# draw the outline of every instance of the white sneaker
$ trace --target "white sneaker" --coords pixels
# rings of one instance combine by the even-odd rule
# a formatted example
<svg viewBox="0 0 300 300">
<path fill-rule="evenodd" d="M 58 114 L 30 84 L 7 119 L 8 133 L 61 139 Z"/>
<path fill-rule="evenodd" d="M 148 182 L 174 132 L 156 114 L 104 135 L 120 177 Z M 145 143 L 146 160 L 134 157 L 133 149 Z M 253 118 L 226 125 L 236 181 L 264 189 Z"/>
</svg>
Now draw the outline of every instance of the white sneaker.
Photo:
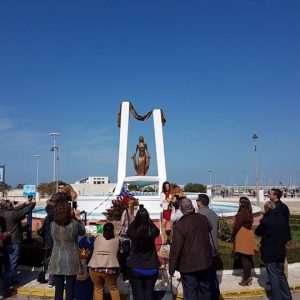
<svg viewBox="0 0 300 300">
<path fill-rule="evenodd" d="M 55 286 L 52 284 L 48 284 L 48 288 L 53 288 Z"/>
</svg>

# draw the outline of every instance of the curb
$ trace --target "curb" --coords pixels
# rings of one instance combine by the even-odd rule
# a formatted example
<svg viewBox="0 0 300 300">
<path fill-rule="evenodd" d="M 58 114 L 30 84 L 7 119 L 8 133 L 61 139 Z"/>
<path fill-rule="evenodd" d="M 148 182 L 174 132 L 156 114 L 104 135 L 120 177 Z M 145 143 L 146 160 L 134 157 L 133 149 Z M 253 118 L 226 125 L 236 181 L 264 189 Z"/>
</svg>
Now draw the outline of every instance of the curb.
<svg viewBox="0 0 300 300">
<path fill-rule="evenodd" d="M 263 297 L 267 295 L 267 291 L 263 288 L 254 288 L 256 289 L 236 290 L 221 291 L 221 297 L 224 299 L 251 298 L 260 297 Z M 20 295 L 27 296 L 46 297 L 53 298 L 55 292 L 54 288 L 47 288 L 25 287 L 21 287 L 17 289 L 17 294 Z M 294 284 L 289 286 L 292 293 L 300 292 L 300 284 Z M 181 292 L 177 292 L 179 293 L 173 295 L 178 299 L 183 299 L 183 293 Z M 127 296 L 130 294 L 125 292 L 120 292 L 121 297 L 122 296 Z"/>
<path fill-rule="evenodd" d="M 250 288 L 248 287 L 244 289 L 230 290 L 221 290 L 221 297 L 224 299 L 235 299 L 243 297 L 246 298 L 265 297 L 269 291 L 261 287 L 257 288 Z M 53 288 L 33 286 L 31 287 L 22 286 L 17 289 L 17 295 L 28 296 L 43 297 L 54 298 L 55 289 Z M 226 270 L 222 271 L 219 271 L 216 273 L 232 275 L 237 274 L 241 272 L 241 270 Z M 289 284 L 292 293 L 300 292 L 300 283 Z M 183 295 L 182 291 L 178 292 L 176 288 L 173 288 L 173 294 L 176 300 L 183 299 Z M 39 271 L 39 267 L 35 267 L 19 266 L 18 270 L 35 271 Z M 124 300 L 129 294 L 129 292 L 123 289 L 120 294 Z M 289 269 L 299 268 L 300 263 L 289 264 Z M 262 272 L 263 268 L 259 268 L 251 270 L 259 275 Z"/>
</svg>

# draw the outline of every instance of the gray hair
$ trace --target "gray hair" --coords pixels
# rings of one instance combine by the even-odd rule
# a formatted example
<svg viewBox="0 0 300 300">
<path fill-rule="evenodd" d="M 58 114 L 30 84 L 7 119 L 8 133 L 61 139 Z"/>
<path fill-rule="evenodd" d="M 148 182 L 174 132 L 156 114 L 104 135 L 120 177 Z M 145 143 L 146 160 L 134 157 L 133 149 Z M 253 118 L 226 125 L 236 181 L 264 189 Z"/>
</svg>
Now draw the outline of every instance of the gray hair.
<svg viewBox="0 0 300 300">
<path fill-rule="evenodd" d="M 266 201 L 264 205 L 264 209 L 266 213 L 270 211 L 275 209 L 276 207 L 275 203 L 273 201 L 269 200 L 267 201 Z"/>
<path fill-rule="evenodd" d="M 194 208 L 192 202 L 189 198 L 182 198 L 180 201 L 180 209 L 183 214 L 187 214 L 194 211 Z"/>
</svg>

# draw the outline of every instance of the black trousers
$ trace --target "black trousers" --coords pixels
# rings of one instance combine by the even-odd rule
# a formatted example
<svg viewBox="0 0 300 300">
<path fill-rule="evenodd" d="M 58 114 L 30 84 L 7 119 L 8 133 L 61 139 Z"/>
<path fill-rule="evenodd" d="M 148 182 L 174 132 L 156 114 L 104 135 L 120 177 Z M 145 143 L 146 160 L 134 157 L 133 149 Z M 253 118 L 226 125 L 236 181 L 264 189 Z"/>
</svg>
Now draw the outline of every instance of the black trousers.
<svg viewBox="0 0 300 300">
<path fill-rule="evenodd" d="M 186 273 L 181 273 L 181 278 L 183 289 L 184 299 L 193 300 L 211 300 L 212 295 L 211 286 L 211 277 L 212 275 L 211 268 L 208 269 L 196 272 Z"/>
<path fill-rule="evenodd" d="M 157 280 L 158 276 L 158 274 L 148 276 L 140 274 L 134 271 L 130 268 L 128 268 L 128 273 L 129 279 L 132 289 L 133 295 L 133 299 L 136 300 L 150 300 L 154 299 L 153 293 L 154 291 L 155 284 Z"/>
<path fill-rule="evenodd" d="M 63 275 L 54 275 L 55 289 L 55 300 L 63 300 L 64 285 L 65 279 L 66 281 L 66 287 L 65 285 L 66 293 L 66 300 L 74 300 L 74 296 L 76 281 L 76 275 L 65 276 Z"/>
<path fill-rule="evenodd" d="M 251 275 L 251 269 L 253 265 L 253 262 L 252 255 L 250 255 L 239 253 L 239 256 L 241 263 L 244 275 L 243 276 L 243 280 L 247 280 L 250 279 Z"/>
<path fill-rule="evenodd" d="M 219 282 L 216 270 L 216 261 L 214 261 L 214 263 L 212 267 L 210 269 L 210 278 L 211 296 L 211 300 L 218 300 L 220 295 Z"/>
</svg>

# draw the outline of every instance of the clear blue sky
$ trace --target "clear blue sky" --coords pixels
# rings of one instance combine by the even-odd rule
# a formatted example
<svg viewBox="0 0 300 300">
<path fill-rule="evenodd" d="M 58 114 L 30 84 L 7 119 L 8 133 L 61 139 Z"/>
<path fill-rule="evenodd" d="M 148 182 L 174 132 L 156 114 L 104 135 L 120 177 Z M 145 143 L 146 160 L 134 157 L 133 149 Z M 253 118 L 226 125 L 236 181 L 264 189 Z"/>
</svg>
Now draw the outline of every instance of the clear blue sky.
<svg viewBox="0 0 300 300">
<path fill-rule="evenodd" d="M 58 140 L 61 178 L 68 182 L 90 175 L 108 175 L 112 181 L 116 181 L 119 133 L 116 121 L 120 102 L 130 98 L 138 113 L 143 114 L 154 108 L 163 108 L 167 121 L 164 132 L 168 180 L 179 183 L 196 182 L 209 183 L 209 169 L 218 183 L 254 183 L 255 177 L 253 143 L 251 137 L 257 131 L 260 174 L 264 184 L 279 182 L 288 183 L 290 175 L 293 183 L 300 183 L 299 153 L 300 63 L 300 1 L 103 1 L 99 0 L 45 1 L 0 1 L 0 164 L 6 164 L 6 180 L 8 184 L 35 183 L 35 154 L 40 154 L 40 182 L 48 182 L 52 179 L 51 138 L 48 132 L 59 131 L 63 135 Z M 144 135 L 153 159 L 150 174 L 156 174 L 156 165 L 152 119 L 145 123 L 131 119 L 129 155 L 133 152 L 139 135 Z M 132 166 L 128 161 L 128 174 L 134 174 Z"/>
</svg>

